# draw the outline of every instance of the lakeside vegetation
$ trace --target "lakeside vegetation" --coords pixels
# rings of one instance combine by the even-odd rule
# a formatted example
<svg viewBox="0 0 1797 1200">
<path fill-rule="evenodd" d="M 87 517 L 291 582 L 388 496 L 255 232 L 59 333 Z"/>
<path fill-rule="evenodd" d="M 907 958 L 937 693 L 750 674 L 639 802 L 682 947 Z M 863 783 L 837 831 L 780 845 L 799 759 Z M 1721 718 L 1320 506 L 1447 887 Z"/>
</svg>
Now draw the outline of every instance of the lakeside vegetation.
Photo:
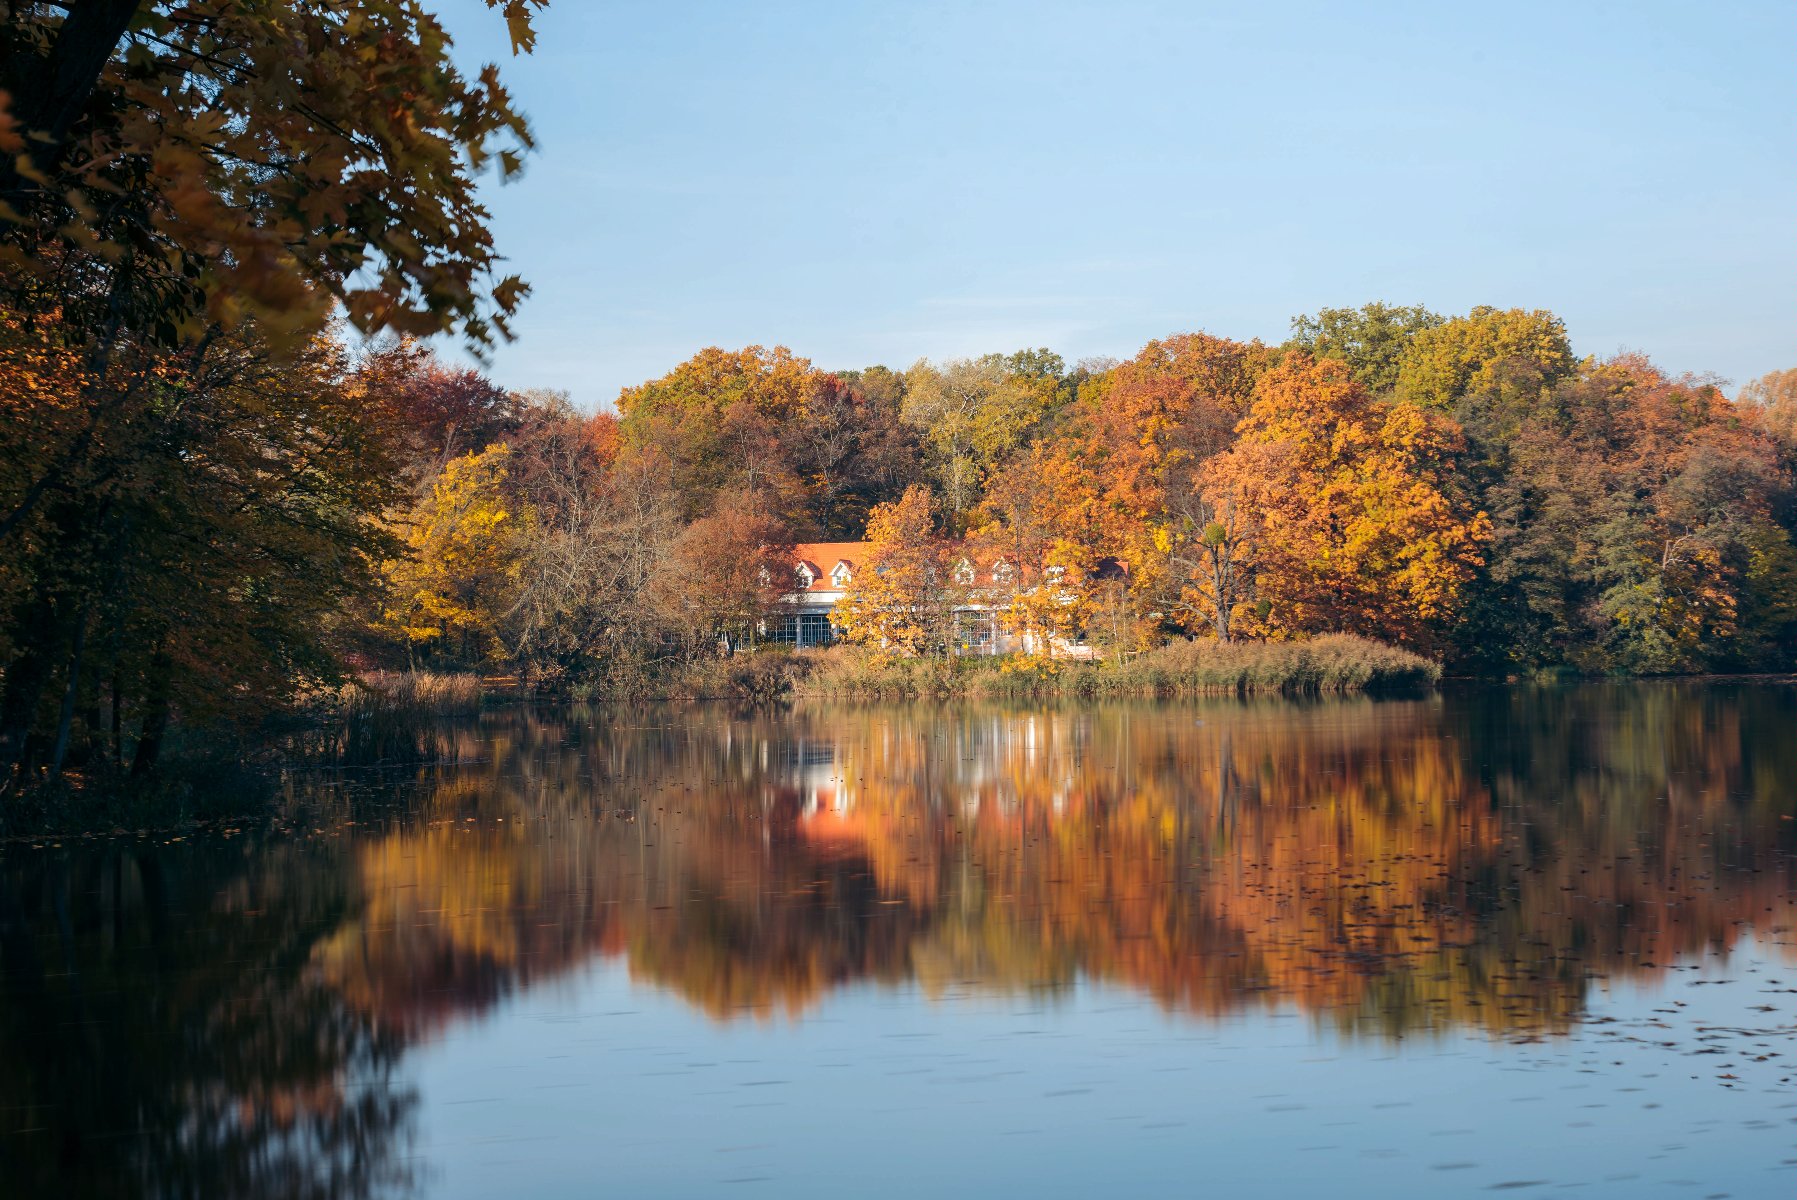
<svg viewBox="0 0 1797 1200">
<path fill-rule="evenodd" d="M 1020 656 L 890 656 L 847 644 L 808 652 L 776 648 L 701 660 L 636 699 L 752 701 L 805 697 L 851 699 L 1083 697 L 1164 697 L 1186 695 L 1318 695 L 1425 687 L 1441 679 L 1440 665 L 1420 655 L 1352 635 L 1327 635 L 1299 643 L 1224 643 L 1185 640 L 1126 658 L 1045 662 Z M 374 672 L 318 696 L 310 709 L 320 721 L 403 724 L 478 713 L 487 708 L 528 698 L 513 680 L 487 681 L 476 673 Z M 581 701 L 606 698 L 583 694 L 561 698 Z"/>
<path fill-rule="evenodd" d="M 1068 362 L 1042 347 L 947 361 L 826 369 L 783 347 L 708 348 L 589 414 L 555 391 L 517 392 L 438 358 L 419 339 L 454 334 L 479 351 L 503 339 L 527 285 L 503 273 L 475 193 L 481 170 L 516 171 L 532 139 L 493 71 L 464 75 L 428 12 L 385 0 L 344 11 L 288 5 L 192 14 L 175 6 L 12 6 L 0 25 L 0 398 L 0 797 L 70 786 L 115 790 L 158 774 L 172 740 L 251 748 L 268 723 L 335 703 L 371 722 L 479 706 L 479 694 L 442 681 L 505 675 L 524 693 L 578 699 L 686 694 L 1122 694 L 1345 689 L 1453 673 L 1790 671 L 1797 650 L 1797 370 L 1768 375 L 1729 398 L 1713 380 L 1668 375 L 1641 355 L 1581 356 L 1552 312 L 1480 307 L 1458 316 L 1378 303 L 1299 316 L 1282 344 L 1184 331 L 1151 341 L 1128 359 Z M 797 541 L 865 539 L 872 550 L 839 616 L 861 650 L 804 662 L 728 654 L 780 612 Z M 1007 565 L 1009 586 L 988 605 L 1000 626 L 1036 649 L 1020 663 L 956 662 L 964 559 Z M 491 2 L 528 51 L 531 3 Z M 1078 641 L 1106 661 L 1070 664 L 1052 650 Z"/>
<path fill-rule="evenodd" d="M 755 698 L 787 695 L 844 699 L 1104 697 L 1161 697 L 1211 695 L 1312 695 L 1422 688 L 1440 679 L 1440 665 L 1408 651 L 1348 635 L 1328 635 L 1304 642 L 1223 644 L 1212 641 L 1182 641 L 1126 658 L 1067 661 L 1048 665 L 1021 659 L 974 657 L 894 657 L 875 654 L 858 647 L 838 647 L 819 652 L 764 654 L 730 664 L 727 671 L 702 674 L 687 685 L 699 697 Z"/>
</svg>

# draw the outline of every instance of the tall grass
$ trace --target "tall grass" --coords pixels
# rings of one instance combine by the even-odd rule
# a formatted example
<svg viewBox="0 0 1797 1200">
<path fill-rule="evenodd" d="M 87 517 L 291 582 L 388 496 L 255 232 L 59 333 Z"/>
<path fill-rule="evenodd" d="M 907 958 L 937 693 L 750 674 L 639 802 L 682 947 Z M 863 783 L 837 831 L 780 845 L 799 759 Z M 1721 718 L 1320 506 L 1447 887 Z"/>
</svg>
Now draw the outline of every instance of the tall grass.
<svg viewBox="0 0 1797 1200">
<path fill-rule="evenodd" d="M 1426 658 L 1384 643 L 1348 635 L 1329 635 L 1302 642 L 1222 644 L 1206 640 L 1177 642 L 1125 660 L 1096 662 L 1071 661 L 1047 667 L 1027 667 L 988 658 L 912 659 L 881 663 L 864 651 L 843 646 L 818 654 L 792 656 L 785 677 L 791 690 L 802 695 L 891 699 L 940 696 L 987 698 L 1042 696 L 1165 696 L 1211 694 L 1318 694 L 1427 686 L 1440 678 L 1440 667 Z"/>
<path fill-rule="evenodd" d="M 331 695 L 328 706 L 335 714 L 348 719 L 395 718 L 420 718 L 471 714 L 479 711 L 486 695 L 480 676 L 470 673 L 425 672 L 370 672 L 344 685 Z"/>
<path fill-rule="evenodd" d="M 1336 634 L 1298 642 L 1254 643 L 1219 643 L 1207 640 L 1181 641 L 1095 672 L 1098 686 L 1129 693 L 1328 693 L 1429 685 L 1440 679 L 1440 665 L 1409 651 L 1367 638 Z"/>
<path fill-rule="evenodd" d="M 487 696 L 481 678 L 473 673 L 409 672 L 368 672 L 319 698 L 314 710 L 326 720 L 311 728 L 301 730 L 292 735 L 287 748 L 292 759 L 318 766 L 425 763 L 445 758 L 446 734 L 439 718 L 477 714 Z"/>
</svg>

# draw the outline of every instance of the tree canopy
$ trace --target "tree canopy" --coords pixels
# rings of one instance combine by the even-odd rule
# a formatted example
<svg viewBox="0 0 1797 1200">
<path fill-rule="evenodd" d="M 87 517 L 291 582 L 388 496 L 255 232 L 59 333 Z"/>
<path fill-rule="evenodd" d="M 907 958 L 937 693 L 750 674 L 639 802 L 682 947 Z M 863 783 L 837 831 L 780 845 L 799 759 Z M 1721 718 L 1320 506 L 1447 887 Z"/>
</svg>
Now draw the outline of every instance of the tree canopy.
<svg viewBox="0 0 1797 1200">
<path fill-rule="evenodd" d="M 489 163 L 508 176 L 520 170 L 532 136 L 491 64 L 468 76 L 454 62 L 450 39 L 437 19 L 411 0 L 376 0 L 349 6 L 306 0 L 250 5 L 221 0 L 90 0 L 81 4 L 11 3 L 0 16 L 0 207 L 9 286 L 20 299 L 53 296 L 75 323 L 105 328 L 125 323 L 166 343 L 211 322 L 254 317 L 281 327 L 316 321 L 335 303 L 359 330 L 421 334 L 456 331 L 478 348 L 509 335 L 509 319 L 528 288 L 501 268 L 474 185 Z M 530 14 L 547 0 L 486 0 L 508 20 L 515 53 L 533 45 Z"/>
</svg>

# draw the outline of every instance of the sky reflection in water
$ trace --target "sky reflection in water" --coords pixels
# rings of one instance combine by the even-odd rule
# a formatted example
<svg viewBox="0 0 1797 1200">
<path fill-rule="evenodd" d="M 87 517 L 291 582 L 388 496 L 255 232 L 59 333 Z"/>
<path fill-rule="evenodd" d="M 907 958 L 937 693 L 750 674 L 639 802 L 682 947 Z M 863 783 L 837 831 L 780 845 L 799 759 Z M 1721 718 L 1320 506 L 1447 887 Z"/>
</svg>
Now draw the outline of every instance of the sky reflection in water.
<svg viewBox="0 0 1797 1200">
<path fill-rule="evenodd" d="M 731 1182 L 744 1194 L 1086 1194 L 1171 1189 L 1215 1195 L 1436 1195 L 1578 1186 L 1582 1195 L 1785 1196 L 1797 1185 L 1796 745 L 1797 696 L 1784 687 L 1642 686 L 1451 692 L 1424 700 L 1096 707 L 501 713 L 436 734 L 449 767 L 296 779 L 292 832 L 6 852 L 0 863 L 0 1167 L 37 1190 L 68 1194 L 707 1195 Z"/>
</svg>

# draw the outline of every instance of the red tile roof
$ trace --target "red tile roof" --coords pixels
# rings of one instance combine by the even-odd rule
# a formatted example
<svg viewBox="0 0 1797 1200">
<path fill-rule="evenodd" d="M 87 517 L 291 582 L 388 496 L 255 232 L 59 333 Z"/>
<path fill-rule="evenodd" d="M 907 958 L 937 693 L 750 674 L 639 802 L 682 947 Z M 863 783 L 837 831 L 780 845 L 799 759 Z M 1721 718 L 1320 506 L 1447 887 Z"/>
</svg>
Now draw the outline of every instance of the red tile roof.
<svg viewBox="0 0 1797 1200">
<path fill-rule="evenodd" d="M 807 591 L 831 591 L 838 590 L 829 578 L 838 562 L 846 561 L 852 573 L 858 572 L 872 550 L 868 542 L 822 542 L 818 543 L 801 543 L 794 545 L 795 565 L 802 563 L 810 568 L 813 574 L 813 581 Z"/>
</svg>

